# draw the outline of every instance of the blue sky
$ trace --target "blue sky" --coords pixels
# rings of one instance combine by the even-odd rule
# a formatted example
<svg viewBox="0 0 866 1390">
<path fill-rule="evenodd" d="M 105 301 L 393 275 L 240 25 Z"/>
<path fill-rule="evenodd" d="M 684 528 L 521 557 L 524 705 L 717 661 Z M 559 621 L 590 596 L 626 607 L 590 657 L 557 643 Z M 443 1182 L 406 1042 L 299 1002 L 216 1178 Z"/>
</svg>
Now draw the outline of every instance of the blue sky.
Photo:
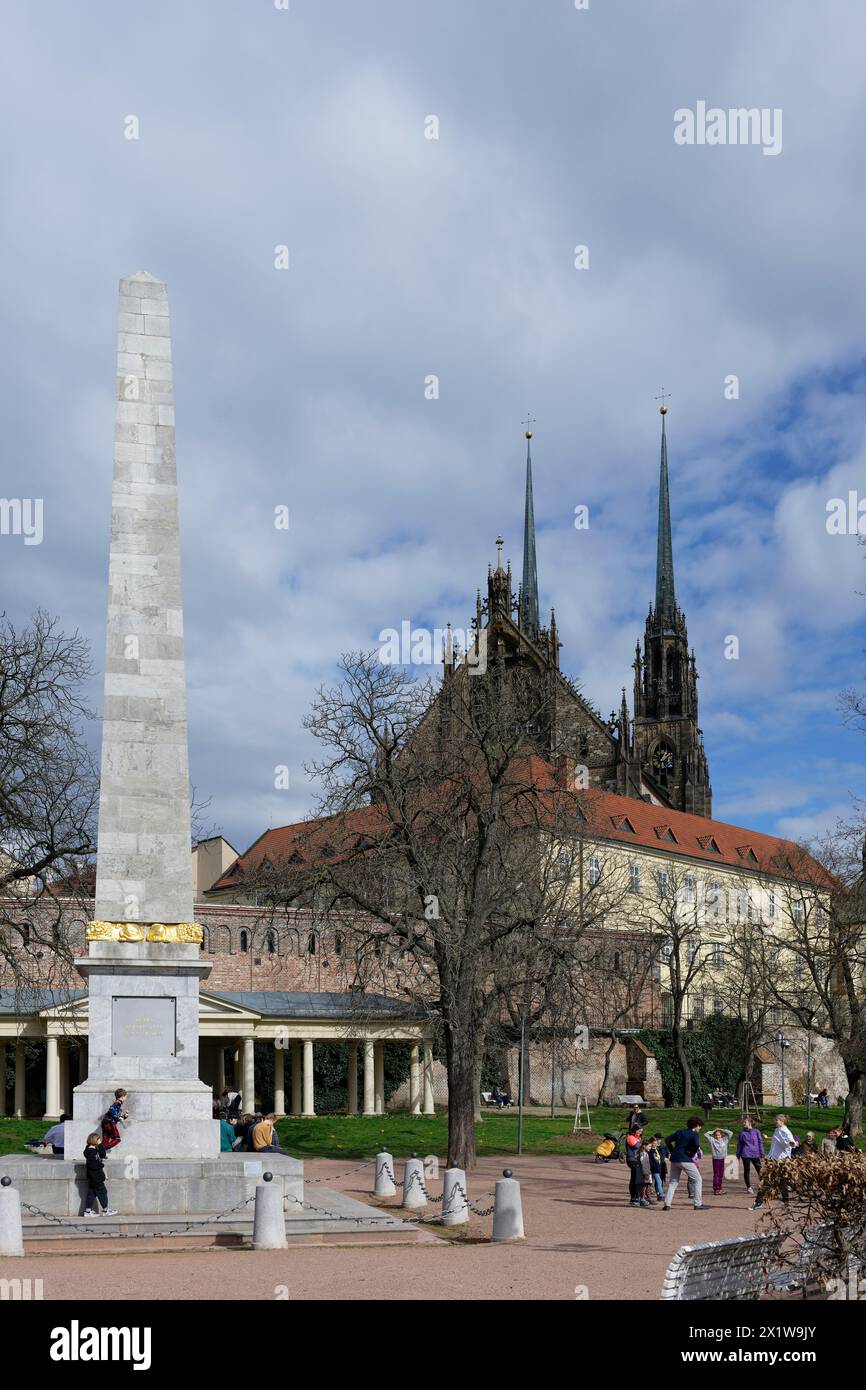
<svg viewBox="0 0 866 1390">
<path fill-rule="evenodd" d="M 169 282 L 173 323 L 193 782 L 212 801 L 208 819 L 241 849 L 266 827 L 299 818 L 315 801 L 302 769 L 313 751 L 300 722 L 340 651 L 374 646 L 380 630 L 407 620 L 466 625 L 501 529 L 515 568 L 521 556 L 524 415 L 535 415 L 534 466 L 541 604 L 556 606 L 565 666 L 604 713 L 617 704 L 654 586 L 659 387 L 672 392 L 668 420 L 677 589 L 699 661 L 701 714 L 719 817 L 803 837 L 831 824 L 863 787 L 866 744 L 838 715 L 837 691 L 863 682 L 866 572 L 856 537 L 826 534 L 826 501 L 866 487 L 863 87 L 860 70 L 866 27 L 863 5 L 780 0 L 707 6 L 688 0 L 594 0 L 581 12 L 568 0 L 439 0 L 434 7 L 397 0 L 293 0 L 287 13 L 268 0 L 151 0 L 144 10 L 91 0 L 86 7 L 6 5 L 0 95 L 3 178 L 2 247 L 5 496 L 44 497 L 46 538 L 40 547 L 2 536 L 5 607 L 20 622 L 38 602 L 87 634 L 102 665 L 112 445 L 116 291 L 118 277 L 143 268 Z M 772 158 L 753 146 L 677 146 L 673 112 L 700 102 L 782 109 L 783 151 Z M 273 508 L 290 506 L 291 530 L 274 531 Z M 289 765 L 291 788 L 274 791 L 273 767 Z M 574 507 L 590 506 L 590 529 L 574 531 Z M 274 270 L 275 245 L 289 245 L 290 270 Z M 723 659 L 727 635 L 739 636 L 740 660 Z M 589 269 L 574 270 L 575 245 L 589 246 Z M 139 117 L 140 139 L 123 139 L 127 115 Z M 727 375 L 740 377 L 739 400 L 724 399 Z M 424 399 L 427 375 L 439 376 L 439 399 Z M 439 117 L 439 140 L 423 136 L 429 115 Z"/>
</svg>

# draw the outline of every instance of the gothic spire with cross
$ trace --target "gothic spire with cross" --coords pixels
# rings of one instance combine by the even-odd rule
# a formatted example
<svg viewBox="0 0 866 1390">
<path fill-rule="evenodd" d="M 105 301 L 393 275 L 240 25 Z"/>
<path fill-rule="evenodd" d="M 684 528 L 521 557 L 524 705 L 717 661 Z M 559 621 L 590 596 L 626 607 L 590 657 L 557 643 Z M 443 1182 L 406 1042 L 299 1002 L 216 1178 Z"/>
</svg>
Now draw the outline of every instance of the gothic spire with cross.
<svg viewBox="0 0 866 1390">
<path fill-rule="evenodd" d="M 524 423 L 527 444 L 525 498 L 523 565 L 519 616 L 521 629 L 531 638 L 537 639 L 540 626 L 536 550 L 531 455 L 532 426 L 535 422 L 533 417 L 528 415 Z"/>
<path fill-rule="evenodd" d="M 668 409 L 664 402 L 668 395 L 662 387 L 660 410 L 662 422 L 658 516 L 656 592 L 655 611 L 657 621 L 664 627 L 672 627 L 675 619 L 676 607 L 673 562 L 667 446 L 665 420 Z"/>
</svg>

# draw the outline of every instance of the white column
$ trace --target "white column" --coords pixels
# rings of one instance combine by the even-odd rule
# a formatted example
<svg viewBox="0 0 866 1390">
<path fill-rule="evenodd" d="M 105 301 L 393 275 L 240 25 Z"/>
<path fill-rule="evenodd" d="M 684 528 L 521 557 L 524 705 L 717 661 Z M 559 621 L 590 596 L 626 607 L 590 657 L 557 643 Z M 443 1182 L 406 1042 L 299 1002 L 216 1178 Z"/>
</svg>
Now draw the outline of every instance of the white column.
<svg viewBox="0 0 866 1390">
<path fill-rule="evenodd" d="M 243 1109 L 249 1113 L 255 1113 L 255 1080 L 254 1057 L 254 1041 L 252 1037 L 243 1039 L 243 1070 L 242 1103 Z"/>
<path fill-rule="evenodd" d="M 68 1040 L 64 1039 L 60 1041 L 59 1064 L 59 1104 L 61 1113 L 71 1113 L 70 1096 L 70 1048 Z"/>
<path fill-rule="evenodd" d="M 430 1115 L 435 1114 L 433 1087 L 433 1060 L 432 1049 L 429 1044 L 425 1044 L 423 1050 L 423 1113 Z"/>
<path fill-rule="evenodd" d="M 276 1039 L 274 1057 L 274 1099 L 273 1108 L 276 1115 L 282 1117 L 285 1113 L 285 1054 L 284 1047 L 280 1045 L 283 1039 Z"/>
<path fill-rule="evenodd" d="M 412 1114 L 421 1114 L 421 1097 L 419 1051 L 419 1044 L 412 1044 L 410 1051 L 409 1098 L 410 1110 Z"/>
<path fill-rule="evenodd" d="M 365 1040 L 363 1045 L 364 1049 L 363 1058 L 363 1115 L 371 1115 L 375 1113 L 374 1066 L 374 1045 L 372 1041 Z"/>
<path fill-rule="evenodd" d="M 303 1039 L 303 1115 L 312 1117 L 315 1113 L 314 1104 L 313 1055 L 313 1042 L 309 1039 Z"/>
<path fill-rule="evenodd" d="M 15 1074 L 14 1097 L 14 1113 L 16 1118 L 24 1118 L 26 1105 L 25 1072 L 25 1045 L 23 1040 L 17 1039 L 15 1046 Z"/>
<path fill-rule="evenodd" d="M 302 1107 L 302 1063 L 301 1046 L 298 1041 L 291 1042 L 292 1065 L 291 1100 L 291 1115 L 300 1115 Z"/>
<path fill-rule="evenodd" d="M 0 1039 L 0 1117 L 6 1117 L 6 1045 L 5 1040 Z"/>
<path fill-rule="evenodd" d="M 215 1087 L 217 1094 L 221 1096 L 226 1086 L 225 1049 L 223 1042 L 221 1040 L 217 1045 L 216 1083 Z"/>
<path fill-rule="evenodd" d="M 384 1043 L 376 1042 L 374 1052 L 374 1076 L 375 1098 L 375 1114 L 383 1114 L 385 1106 L 384 1081 Z"/>
<path fill-rule="evenodd" d="M 60 1108 L 59 1044 L 57 1036 L 49 1035 L 46 1040 L 46 1090 L 45 1103 L 46 1107 L 44 1119 L 59 1120 Z"/>
<path fill-rule="evenodd" d="M 358 1045 L 356 1041 L 349 1041 L 347 1050 L 348 1054 L 347 1067 L 347 1114 L 352 1115 L 357 1115 L 358 1111 L 357 1057 L 357 1051 Z"/>
</svg>

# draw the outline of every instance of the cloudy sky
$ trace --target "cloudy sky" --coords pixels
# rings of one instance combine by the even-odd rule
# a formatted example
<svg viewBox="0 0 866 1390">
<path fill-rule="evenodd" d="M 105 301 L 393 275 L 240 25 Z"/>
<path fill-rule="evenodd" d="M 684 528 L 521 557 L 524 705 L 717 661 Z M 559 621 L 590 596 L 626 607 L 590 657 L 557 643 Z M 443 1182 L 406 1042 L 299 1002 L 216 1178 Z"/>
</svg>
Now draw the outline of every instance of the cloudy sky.
<svg viewBox="0 0 866 1390">
<path fill-rule="evenodd" d="M 866 490 L 864 51 L 866 11 L 856 0 L 735 0 L 714 7 L 696 0 L 591 0 L 583 11 L 567 0 L 293 0 L 149 0 L 145 6 L 6 2 L 1 63 L 4 495 L 45 498 L 43 544 L 2 535 L 3 606 L 19 622 L 39 603 L 87 634 L 102 665 L 113 427 L 116 292 L 119 276 L 144 269 L 169 282 L 174 343 L 193 782 L 212 802 L 206 818 L 241 850 L 266 827 L 300 818 L 316 799 L 303 767 L 313 751 L 300 721 L 342 650 L 375 647 L 380 630 L 400 623 L 465 625 L 500 529 L 516 568 L 521 550 L 524 415 L 532 413 L 542 607 L 556 606 L 564 665 L 605 714 L 618 700 L 653 589 L 659 422 L 654 396 L 667 387 L 676 577 L 700 671 L 701 715 L 719 817 L 802 837 L 833 821 L 864 788 L 865 739 L 840 721 L 837 692 L 864 680 L 866 566 L 856 535 L 827 534 L 827 500 Z M 783 149 L 675 143 L 675 111 L 698 106 L 780 109 Z M 291 788 L 274 791 L 274 765 L 290 766 Z M 274 506 L 290 507 L 290 531 L 273 528 Z M 289 270 L 274 268 L 275 246 L 289 246 Z M 590 507 L 589 530 L 573 526 L 577 505 Z M 727 636 L 739 637 L 739 660 L 725 659 Z M 588 269 L 575 269 L 575 246 L 588 247 Z M 725 378 L 739 378 L 739 399 L 726 399 Z M 429 376 L 439 377 L 439 399 L 424 396 Z"/>
</svg>

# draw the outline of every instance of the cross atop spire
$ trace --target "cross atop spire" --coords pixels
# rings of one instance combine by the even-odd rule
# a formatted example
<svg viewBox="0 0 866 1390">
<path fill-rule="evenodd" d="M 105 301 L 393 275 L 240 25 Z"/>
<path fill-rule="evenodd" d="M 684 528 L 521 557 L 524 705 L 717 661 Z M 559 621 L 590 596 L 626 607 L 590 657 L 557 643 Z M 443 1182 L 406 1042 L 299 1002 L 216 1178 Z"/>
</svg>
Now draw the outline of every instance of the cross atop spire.
<svg viewBox="0 0 866 1390">
<path fill-rule="evenodd" d="M 532 639 L 537 638 L 540 626 L 533 494 L 531 459 L 531 425 L 536 422 L 528 415 L 524 424 L 527 443 L 523 564 L 519 617 L 522 630 Z"/>
<path fill-rule="evenodd" d="M 662 405 L 660 412 L 662 417 L 657 552 L 656 596 L 655 609 L 656 621 L 663 626 L 673 626 L 676 609 L 672 547 L 667 446 L 665 424 L 666 406 Z"/>
</svg>

